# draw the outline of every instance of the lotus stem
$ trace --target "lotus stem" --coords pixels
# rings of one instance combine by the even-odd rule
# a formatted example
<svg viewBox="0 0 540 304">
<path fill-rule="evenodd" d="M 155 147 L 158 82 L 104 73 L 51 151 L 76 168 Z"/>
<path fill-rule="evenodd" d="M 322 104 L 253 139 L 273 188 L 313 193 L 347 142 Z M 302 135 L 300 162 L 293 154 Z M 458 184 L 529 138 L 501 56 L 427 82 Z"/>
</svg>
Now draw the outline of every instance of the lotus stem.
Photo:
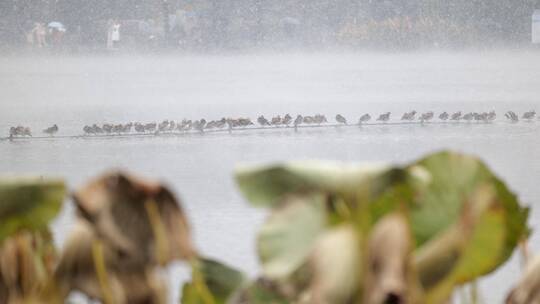
<svg viewBox="0 0 540 304">
<path fill-rule="evenodd" d="M 478 304 L 479 302 L 478 290 L 477 281 L 475 280 L 473 280 L 470 285 L 470 294 L 471 304 Z"/>
<path fill-rule="evenodd" d="M 190 259 L 190 263 L 192 270 L 192 280 L 194 285 L 204 304 L 215 304 L 216 302 L 205 281 L 204 276 L 200 269 L 200 264 L 198 258 Z"/>
<path fill-rule="evenodd" d="M 98 279 L 99 284 L 103 294 L 103 300 L 104 304 L 114 304 L 113 295 L 112 291 L 110 288 L 110 282 L 107 273 L 104 256 L 103 249 L 103 244 L 99 240 L 95 240 L 92 244 L 92 254 L 94 262 L 95 269 Z"/>
<path fill-rule="evenodd" d="M 529 263 L 531 255 L 530 256 L 530 251 L 528 245 L 528 239 L 522 239 L 518 244 L 520 250 L 521 256 L 522 262 L 521 260 L 522 271 L 524 272 L 526 269 Z"/>
<path fill-rule="evenodd" d="M 164 224 L 159 213 L 156 201 L 150 200 L 145 202 L 145 208 L 148 215 L 151 227 L 154 235 L 156 247 L 157 260 L 160 265 L 165 265 L 168 259 L 168 254 L 169 250 L 167 242 L 166 229 Z"/>
</svg>

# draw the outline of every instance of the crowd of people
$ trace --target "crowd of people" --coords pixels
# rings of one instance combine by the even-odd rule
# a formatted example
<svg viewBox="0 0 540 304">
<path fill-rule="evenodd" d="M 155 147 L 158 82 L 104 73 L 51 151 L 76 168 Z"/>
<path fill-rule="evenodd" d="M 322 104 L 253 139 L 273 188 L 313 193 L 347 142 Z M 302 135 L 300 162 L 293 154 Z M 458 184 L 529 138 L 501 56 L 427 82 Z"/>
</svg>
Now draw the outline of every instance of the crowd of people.
<svg viewBox="0 0 540 304">
<path fill-rule="evenodd" d="M 33 26 L 29 31 L 25 33 L 26 39 L 27 44 L 33 47 L 40 48 L 44 48 L 50 46 L 56 46 L 61 45 L 63 39 L 66 32 L 66 29 L 62 23 L 55 21 L 48 23 L 47 25 L 41 22 L 35 22 Z"/>
</svg>

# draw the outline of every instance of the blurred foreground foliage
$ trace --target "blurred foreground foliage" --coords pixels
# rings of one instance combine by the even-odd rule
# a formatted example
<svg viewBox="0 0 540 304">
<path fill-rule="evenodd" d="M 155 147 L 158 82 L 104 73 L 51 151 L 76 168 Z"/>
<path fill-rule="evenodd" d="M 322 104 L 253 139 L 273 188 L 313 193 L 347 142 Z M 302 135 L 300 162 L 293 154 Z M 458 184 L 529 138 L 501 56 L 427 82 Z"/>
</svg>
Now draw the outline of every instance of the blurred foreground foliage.
<svg viewBox="0 0 540 304">
<path fill-rule="evenodd" d="M 188 221 L 178 200 L 164 185 L 119 172 L 107 173 L 75 191 L 72 196 L 77 211 L 76 222 L 63 249 L 57 255 L 47 225 L 58 212 L 65 197 L 65 186 L 60 180 L 0 179 L 0 303 L 63 303 L 73 290 L 105 303 L 166 303 L 167 288 L 159 272 L 173 260 L 183 260 L 192 267 L 192 281 L 183 285 L 181 304 L 257 303 L 447 303 L 456 288 L 494 271 L 509 258 L 518 244 L 525 241 L 530 233 L 527 225 L 528 209 L 521 206 L 514 194 L 478 158 L 450 152 L 440 152 L 403 166 L 367 165 L 320 162 L 295 162 L 264 166 L 247 166 L 238 168 L 235 175 L 240 191 L 253 206 L 269 208 L 270 214 L 258 233 L 257 247 L 262 273 L 254 280 L 231 267 L 199 254 L 192 243 Z M 540 298 L 534 290 L 540 287 L 540 262 L 533 262 L 518 285 L 509 295 L 507 303 L 533 303 Z"/>
</svg>

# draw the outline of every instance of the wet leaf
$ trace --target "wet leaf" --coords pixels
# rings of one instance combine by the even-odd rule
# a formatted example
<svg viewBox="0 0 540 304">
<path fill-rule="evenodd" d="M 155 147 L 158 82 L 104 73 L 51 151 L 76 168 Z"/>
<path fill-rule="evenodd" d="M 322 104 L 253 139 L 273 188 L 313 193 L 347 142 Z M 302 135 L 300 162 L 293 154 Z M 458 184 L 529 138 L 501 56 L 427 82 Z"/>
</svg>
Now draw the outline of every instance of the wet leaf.
<svg viewBox="0 0 540 304">
<path fill-rule="evenodd" d="M 241 190 L 250 202 L 257 206 L 272 206 L 272 215 L 262 230 L 258 245 L 269 246 L 260 252 L 265 275 L 274 279 L 282 279 L 289 276 L 304 263 L 307 252 L 313 251 L 314 241 L 322 235 L 321 231 L 346 223 L 352 223 L 364 233 L 388 214 L 400 209 L 410 216 L 411 234 L 415 245 L 419 279 L 426 289 L 428 302 L 436 303 L 447 299 L 455 285 L 473 280 L 494 270 L 510 256 L 518 241 L 528 234 L 526 223 L 528 209 L 520 206 L 516 198 L 500 180 L 478 158 L 451 152 L 443 152 L 433 154 L 402 168 L 380 167 L 374 170 L 364 170 L 357 166 L 336 165 L 329 163 L 304 162 L 255 168 L 242 168 L 237 171 L 237 180 Z M 325 209 L 320 212 L 326 215 L 326 224 L 322 226 L 310 226 L 303 222 L 316 223 L 308 218 L 317 205 L 316 201 L 299 203 L 289 197 L 306 197 L 310 194 L 314 197 L 318 194 L 326 197 Z M 357 200 L 366 200 L 370 202 L 368 209 Z M 302 226 L 308 227 L 306 236 L 302 234 Z"/>
<path fill-rule="evenodd" d="M 505 256 L 509 256 L 518 240 L 527 233 L 526 221 L 528 210 L 520 206 L 516 198 L 500 180 L 477 158 L 461 154 L 449 152 L 440 152 L 428 156 L 410 165 L 407 169 L 411 177 L 409 181 L 414 190 L 414 197 L 411 205 L 412 227 L 418 246 L 420 246 L 433 237 L 457 222 L 464 204 L 481 187 L 487 185 L 493 186 L 496 192 L 494 198 L 504 210 L 506 220 L 505 225 L 506 229 L 512 230 L 512 233 L 506 236 Z"/>
<path fill-rule="evenodd" d="M 306 262 L 318 237 L 323 233 L 326 224 L 325 203 L 323 195 L 314 195 L 293 196 L 286 197 L 280 206 L 275 208 L 258 233 L 257 245 L 259 256 L 262 266 L 264 275 L 271 279 L 282 279 L 290 275 Z"/>
<path fill-rule="evenodd" d="M 370 195 L 375 196 L 385 189 L 387 185 L 401 179 L 403 175 L 401 170 L 381 165 L 351 165 L 339 163 L 307 161 L 305 162 L 294 162 L 269 166 L 245 166 L 237 168 L 235 176 L 241 192 L 245 195 L 249 202 L 255 206 L 273 206 L 279 203 L 284 196 L 293 193 L 300 193 L 313 192 L 339 194 L 345 196 L 356 196 L 361 189 L 369 189 Z"/>
<path fill-rule="evenodd" d="M 313 250 L 310 261 L 313 275 L 310 286 L 310 294 L 311 298 L 310 303 L 321 303 L 334 304 L 349 303 L 358 293 L 363 271 L 362 268 L 362 255 L 360 250 L 361 246 L 358 233 L 352 225 L 348 224 L 344 224 L 333 228 L 320 236 Z"/>
<path fill-rule="evenodd" d="M 426 290 L 426 303 L 439 303 L 446 300 L 452 293 L 454 286 L 473 280 L 494 270 L 506 260 L 509 252 L 513 250 L 516 244 L 508 241 L 509 225 L 507 220 L 511 215 L 502 202 L 498 191 L 500 191 L 494 183 L 480 184 L 466 196 L 457 221 L 444 232 L 432 238 L 423 246 L 419 250 L 417 254 L 417 266 L 420 278 Z M 522 233 L 526 232 L 524 221 Z"/>
<path fill-rule="evenodd" d="M 193 276 L 192 281 L 183 285 L 182 292 L 182 298 L 181 303 L 186 304 L 206 304 L 213 303 L 218 304 L 223 303 L 227 303 L 234 293 L 239 290 L 241 286 L 245 283 L 246 279 L 242 273 L 228 266 L 211 259 L 200 258 L 192 265 L 193 269 Z"/>
<path fill-rule="evenodd" d="M 526 224 L 528 209 L 520 206 L 515 196 L 508 189 L 481 161 L 474 157 L 450 152 L 442 152 L 430 155 L 425 158 L 406 167 L 409 176 L 406 182 L 393 185 L 370 206 L 373 224 L 385 214 L 397 208 L 406 208 L 411 214 L 411 225 L 416 244 L 420 248 L 419 256 L 432 256 L 434 260 L 422 259 L 429 262 L 429 272 L 423 274 L 428 286 L 452 273 L 452 284 L 466 282 L 494 270 L 509 257 L 519 240 L 527 235 L 528 231 Z M 464 216 L 468 219 L 467 226 L 463 227 Z"/>
<path fill-rule="evenodd" d="M 292 302 L 280 294 L 279 288 L 275 283 L 270 280 L 264 278 L 260 278 L 243 289 L 229 302 L 232 304 L 287 304 Z"/>
<path fill-rule="evenodd" d="M 17 231 L 23 229 L 38 230 L 45 229 L 49 223 L 57 214 L 61 208 L 63 200 L 65 196 L 65 186 L 62 180 L 34 178 L 23 179 L 19 178 L 11 178 L 13 179 L 1 178 L 0 183 L 0 242 Z"/>
</svg>

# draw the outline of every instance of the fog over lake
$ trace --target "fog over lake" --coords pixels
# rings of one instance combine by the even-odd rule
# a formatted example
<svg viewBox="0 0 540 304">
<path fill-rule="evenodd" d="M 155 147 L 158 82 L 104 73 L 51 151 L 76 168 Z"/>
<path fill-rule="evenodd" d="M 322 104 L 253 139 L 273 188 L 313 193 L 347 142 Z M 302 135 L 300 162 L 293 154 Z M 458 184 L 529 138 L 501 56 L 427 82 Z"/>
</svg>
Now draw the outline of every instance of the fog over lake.
<svg viewBox="0 0 540 304">
<path fill-rule="evenodd" d="M 540 120 L 511 124 L 502 115 L 510 109 L 518 113 L 533 109 L 540 110 L 540 49 L 526 50 L 478 51 L 433 51 L 402 53 L 341 52 L 337 53 L 258 53 L 219 55 L 135 55 L 117 53 L 87 56 L 4 56 L 0 58 L 0 132 L 6 137 L 10 126 L 22 124 L 31 127 L 35 134 L 55 123 L 60 127 L 59 135 L 82 135 L 82 126 L 92 124 L 154 121 L 248 116 L 255 120 L 258 115 L 326 114 L 331 121 L 338 112 L 354 123 L 364 113 L 376 115 L 390 110 L 396 122 L 403 112 L 415 109 L 419 112 L 496 111 L 499 118 L 492 124 L 471 123 L 318 128 L 240 131 L 171 137 L 104 138 L 67 138 L 0 141 L 0 173 L 29 173 L 66 177 L 70 189 L 74 189 L 90 178 L 112 168 L 121 168 L 165 181 L 180 197 L 193 227 L 196 244 L 203 253 L 220 259 L 245 271 L 254 276 L 258 271 L 255 249 L 255 232 L 264 219 L 265 212 L 249 206 L 239 194 L 232 178 L 233 167 L 242 162 L 262 163 L 299 159 L 322 159 L 344 161 L 406 162 L 440 149 L 451 149 L 480 155 L 524 202 L 534 207 L 530 219 L 533 230 L 531 248 L 539 253 L 540 195 Z M 486 303 L 499 303 L 520 274 L 518 254 L 493 276 L 480 280 L 481 294 Z M 55 240 L 61 245 L 73 221 L 73 207 L 68 202 L 54 225 Z M 186 266 L 174 266 L 168 271 L 170 290 L 175 298 L 182 281 L 190 276 Z"/>
</svg>

